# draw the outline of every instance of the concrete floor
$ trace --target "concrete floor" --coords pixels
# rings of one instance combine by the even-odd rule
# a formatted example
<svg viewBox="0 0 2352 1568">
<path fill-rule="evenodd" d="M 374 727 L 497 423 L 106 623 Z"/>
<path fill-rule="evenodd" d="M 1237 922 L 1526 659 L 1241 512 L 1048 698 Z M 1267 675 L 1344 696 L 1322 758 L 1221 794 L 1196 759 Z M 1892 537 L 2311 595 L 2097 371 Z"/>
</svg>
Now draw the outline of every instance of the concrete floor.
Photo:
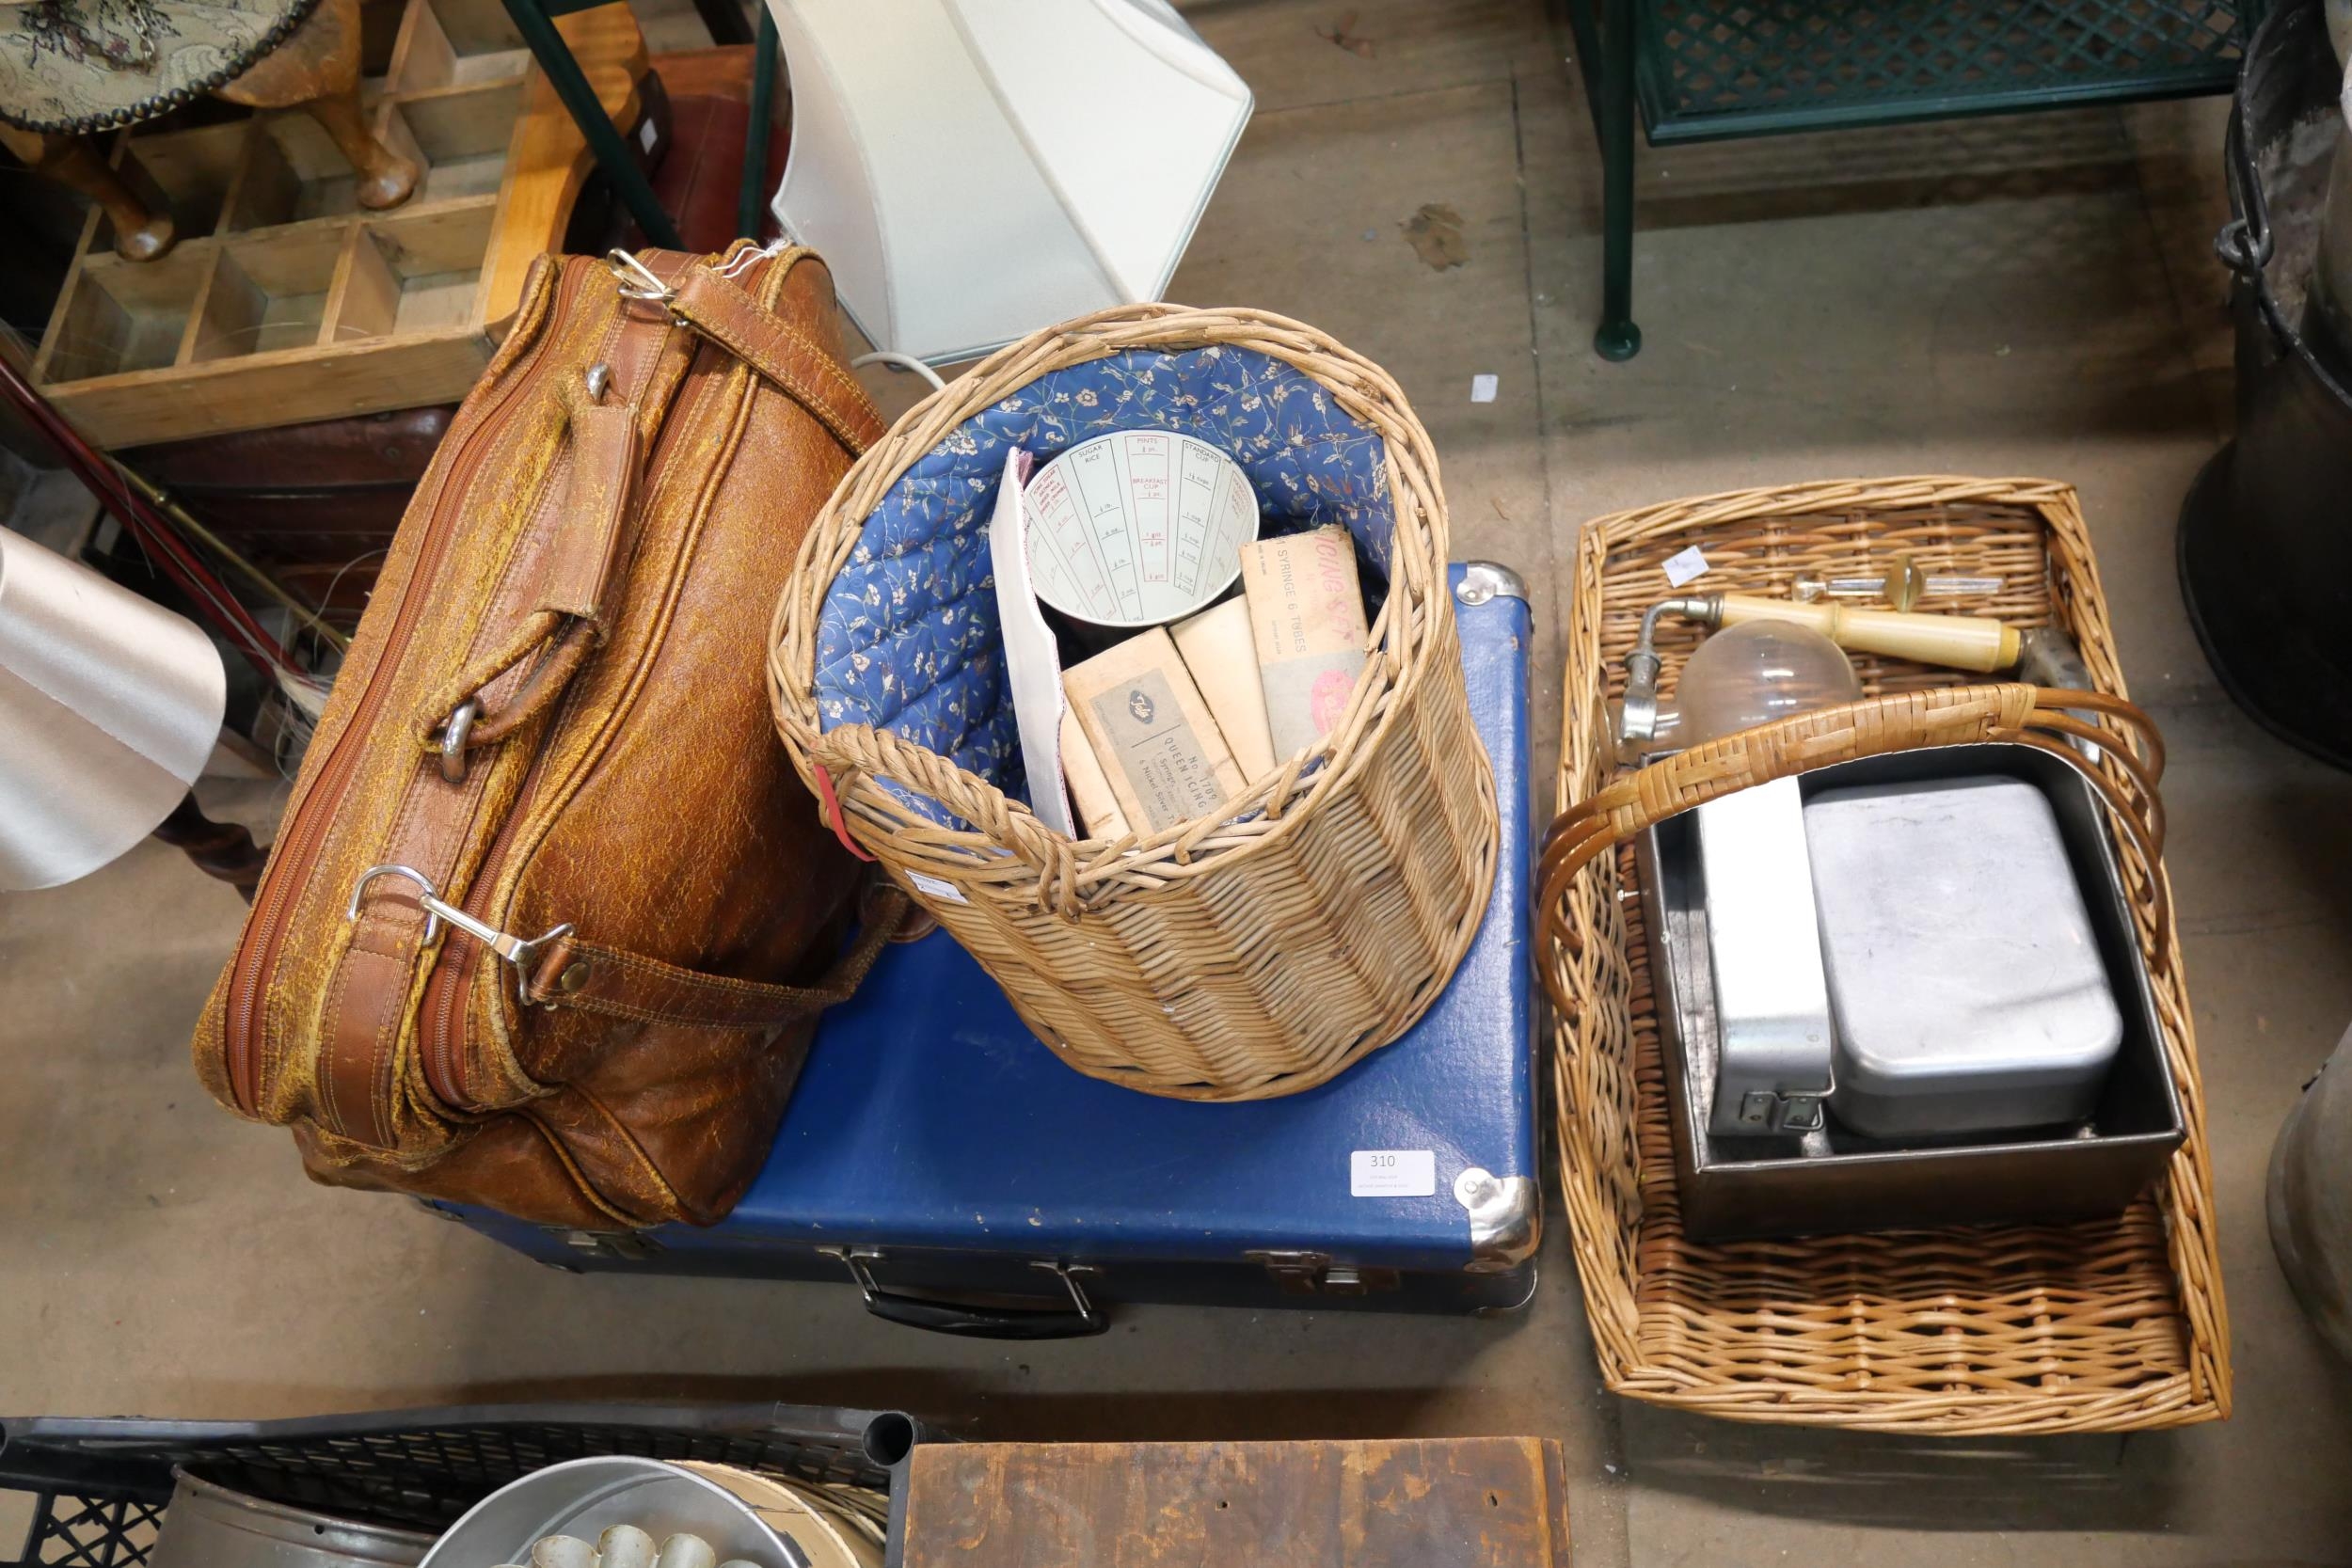
<svg viewBox="0 0 2352 1568">
<path fill-rule="evenodd" d="M 1258 112 L 1175 283 L 1172 298 L 1260 305 L 1311 320 L 1394 372 L 1438 438 L 1459 554 L 1511 562 L 1535 586 L 1540 765 L 1555 753 L 1559 589 L 1580 521 L 1638 502 L 1760 482 L 1927 471 L 2053 475 L 2078 484 L 2097 538 L 2130 683 L 2172 740 L 2170 857 L 2207 1079 L 2237 1378 L 2235 1419 L 2174 1434 L 1947 1446 L 1710 1423 L 1617 1401 L 1597 1388 L 1565 1238 L 1554 1229 L 1533 1307 L 1501 1321 L 1127 1307 L 1106 1338 L 1015 1348 L 927 1337 L 871 1321 L 846 1288 L 561 1276 L 404 1204 L 306 1184 L 282 1133 L 237 1123 L 200 1095 L 184 1062 L 184 1034 L 236 930 L 241 906 L 158 845 L 66 889 L 0 902 L 0 1411 L 262 1417 L 464 1400 L 587 1395 L 814 1399 L 910 1408 L 977 1433 L 1040 1438 L 1543 1433 L 1566 1444 L 1580 1563 L 2209 1564 L 2352 1563 L 2352 1375 L 2327 1360 L 2273 1269 L 2260 1197 L 2272 1131 L 2352 1014 L 2352 783 L 2265 738 L 2223 701 L 2185 624 L 2170 557 L 2176 503 L 2227 420 L 2228 340 L 2209 240 L 2218 221 L 2222 105 L 2207 103 L 1685 150 L 1643 158 L 1639 360 L 1613 368 L 1587 351 L 1597 298 L 1597 166 L 1583 106 L 1533 0 L 1206 0 L 1189 13 L 1257 89 Z M 1460 214 L 1468 260 L 1433 272 L 1400 228 L 1428 202 Z M 1322 38 L 1351 10 L 1363 55 Z M 1477 372 L 1501 377 L 1495 403 L 1468 401 Z"/>
</svg>

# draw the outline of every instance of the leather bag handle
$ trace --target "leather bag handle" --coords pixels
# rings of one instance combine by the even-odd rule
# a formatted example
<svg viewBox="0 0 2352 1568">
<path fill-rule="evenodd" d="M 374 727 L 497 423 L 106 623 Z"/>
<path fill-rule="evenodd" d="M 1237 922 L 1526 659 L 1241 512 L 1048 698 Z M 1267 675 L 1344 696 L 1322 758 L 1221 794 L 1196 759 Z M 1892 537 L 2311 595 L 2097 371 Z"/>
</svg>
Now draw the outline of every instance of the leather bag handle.
<svg viewBox="0 0 2352 1568">
<path fill-rule="evenodd" d="M 732 279 L 731 271 L 745 256 L 767 254 L 744 245 L 712 264 L 691 265 L 674 284 L 629 252 L 615 249 L 608 261 L 625 298 L 663 306 L 675 321 L 728 351 L 806 409 L 855 457 L 880 438 L 888 427 L 862 387 L 843 366 L 804 330 L 759 302 Z M 777 255 L 776 264 L 787 270 L 816 254 L 795 246 Z"/>
<path fill-rule="evenodd" d="M 564 508 L 565 540 L 539 594 L 540 603 L 500 646 L 478 658 L 434 694 L 423 714 L 421 742 L 443 752 L 452 772 L 461 777 L 465 752 L 506 738 L 553 705 L 606 633 L 603 598 L 624 557 L 644 462 L 639 436 L 640 411 L 634 403 L 607 399 L 596 366 L 581 376 L 565 376 L 559 385 L 565 436 L 573 443 L 573 467 Z M 610 265 L 625 298 L 660 303 L 674 322 L 724 350 L 802 405 L 854 457 L 885 432 L 884 420 L 854 378 L 807 332 L 755 299 L 724 270 L 751 252 L 738 252 L 717 264 L 695 261 L 673 284 L 630 253 L 615 251 Z M 493 711 L 480 707 L 481 695 L 494 681 L 536 655 L 523 684 Z M 794 248 L 775 261 L 786 271 L 815 253 Z"/>
<path fill-rule="evenodd" d="M 639 432 L 640 409 L 634 401 L 605 400 L 601 364 L 558 384 L 564 437 L 572 445 L 572 465 L 565 499 L 558 514 L 563 533 L 536 593 L 537 603 L 500 644 L 474 659 L 435 693 L 422 708 L 422 742 L 441 752 L 454 777 L 462 777 L 464 753 L 502 740 L 552 705 L 610 629 L 604 600 L 625 562 L 644 462 Z M 492 711 L 481 708 L 483 695 L 495 682 L 528 659 L 532 661 L 520 685 Z"/>
<path fill-rule="evenodd" d="M 2089 782 L 2146 863 L 2157 931 L 2169 924 L 2169 901 L 2159 868 L 2165 824 L 2156 787 L 2163 768 L 2162 740 L 2152 720 L 2126 701 L 2101 693 L 2004 683 L 1957 686 L 1898 693 L 1797 714 L 1691 748 L 1620 777 L 1558 815 L 1546 834 L 1538 856 L 1536 909 L 1545 953 L 1581 954 L 1583 942 L 1565 895 L 1580 871 L 1597 856 L 1667 817 L 1740 789 L 1858 758 L 1925 748 L 1991 742 L 2027 744 L 2063 759 Z M 1575 1015 L 1558 963 L 1545 960 L 1538 965 L 1554 1008 L 1565 1018 Z M 2086 722 L 2069 710 L 2099 714 L 2106 724 Z M 2097 760 L 2075 747 L 2074 740 L 2097 747 Z M 2156 944 L 2153 961 L 2163 963 L 2164 944 Z"/>
</svg>

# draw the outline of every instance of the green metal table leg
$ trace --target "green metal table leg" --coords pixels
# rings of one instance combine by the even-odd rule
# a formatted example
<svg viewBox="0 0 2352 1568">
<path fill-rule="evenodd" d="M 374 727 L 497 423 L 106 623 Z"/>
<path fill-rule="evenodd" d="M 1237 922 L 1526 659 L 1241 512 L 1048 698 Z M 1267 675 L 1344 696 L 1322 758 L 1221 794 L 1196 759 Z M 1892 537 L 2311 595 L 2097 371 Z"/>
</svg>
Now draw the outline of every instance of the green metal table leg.
<svg viewBox="0 0 2352 1568">
<path fill-rule="evenodd" d="M 581 133 L 594 158 L 651 245 L 664 248 L 683 248 L 675 224 L 662 210 L 651 187 L 551 20 L 548 8 L 539 0 L 504 0 L 505 7 L 516 28 Z M 564 11 L 586 8 L 564 6 Z"/>
<path fill-rule="evenodd" d="M 773 13 L 762 4 L 755 46 L 755 60 L 741 178 L 739 182 L 737 230 L 739 237 L 757 240 L 764 225 L 768 178 L 767 162 L 780 40 Z"/>
<path fill-rule="evenodd" d="M 1635 0 L 1613 0 L 1603 25 L 1598 123 L 1604 168 L 1603 214 L 1603 317 L 1594 339 L 1595 350 L 1606 360 L 1621 363 L 1640 352 L 1641 333 L 1631 317 L 1633 235 Z"/>
</svg>

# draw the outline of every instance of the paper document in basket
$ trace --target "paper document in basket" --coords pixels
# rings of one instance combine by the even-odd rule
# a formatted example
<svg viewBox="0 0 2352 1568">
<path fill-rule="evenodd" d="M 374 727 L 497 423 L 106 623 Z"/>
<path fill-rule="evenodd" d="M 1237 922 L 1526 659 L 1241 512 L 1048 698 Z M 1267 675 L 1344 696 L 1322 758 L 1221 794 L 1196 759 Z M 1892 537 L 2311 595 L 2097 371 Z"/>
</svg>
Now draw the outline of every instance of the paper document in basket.
<svg viewBox="0 0 2352 1568">
<path fill-rule="evenodd" d="M 1261 675 L 1247 598 L 1233 597 L 1168 628 L 1177 647 L 1246 779 L 1255 781 L 1275 767 Z"/>
<path fill-rule="evenodd" d="M 1213 345 L 1171 351 L 1140 347 L 1050 372 L 971 416 L 899 475 L 865 520 L 850 558 L 826 592 L 819 616 L 811 693 L 824 730 L 865 722 L 930 750 L 1010 793 L 1022 793 L 1024 781 L 985 537 L 1009 446 L 1045 460 L 1091 436 L 1122 429 L 1151 428 L 1201 436 L 1240 462 L 1270 529 L 1345 523 L 1375 595 L 1385 592 L 1393 562 L 1395 520 L 1384 438 L 1346 412 L 1324 387 L 1294 367 L 1249 350 Z M 948 813 L 908 795 L 915 809 L 945 822 Z"/>
</svg>

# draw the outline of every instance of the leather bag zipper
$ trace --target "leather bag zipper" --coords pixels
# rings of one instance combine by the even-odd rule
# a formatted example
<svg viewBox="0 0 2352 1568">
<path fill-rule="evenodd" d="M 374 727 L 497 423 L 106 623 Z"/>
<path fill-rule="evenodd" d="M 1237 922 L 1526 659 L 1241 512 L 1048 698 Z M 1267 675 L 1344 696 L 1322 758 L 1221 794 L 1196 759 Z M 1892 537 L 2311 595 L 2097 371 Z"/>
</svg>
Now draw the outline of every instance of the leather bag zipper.
<svg viewBox="0 0 2352 1568">
<path fill-rule="evenodd" d="M 316 784 L 285 828 L 239 947 L 224 1021 L 224 1049 L 231 1095 L 241 1112 L 258 1114 L 262 998 L 274 973 L 293 906 L 307 887 L 361 750 L 357 737 L 368 732 L 391 681 L 386 678 L 403 656 L 453 531 L 453 499 L 461 504 L 498 428 L 498 417 L 527 385 L 539 381 L 552 356 L 543 349 L 471 428 L 439 491 L 415 566 L 405 582 L 391 629 L 352 718 L 341 731 Z M 547 320 L 558 322 L 586 268 L 571 268 L 563 273 Z"/>
</svg>

